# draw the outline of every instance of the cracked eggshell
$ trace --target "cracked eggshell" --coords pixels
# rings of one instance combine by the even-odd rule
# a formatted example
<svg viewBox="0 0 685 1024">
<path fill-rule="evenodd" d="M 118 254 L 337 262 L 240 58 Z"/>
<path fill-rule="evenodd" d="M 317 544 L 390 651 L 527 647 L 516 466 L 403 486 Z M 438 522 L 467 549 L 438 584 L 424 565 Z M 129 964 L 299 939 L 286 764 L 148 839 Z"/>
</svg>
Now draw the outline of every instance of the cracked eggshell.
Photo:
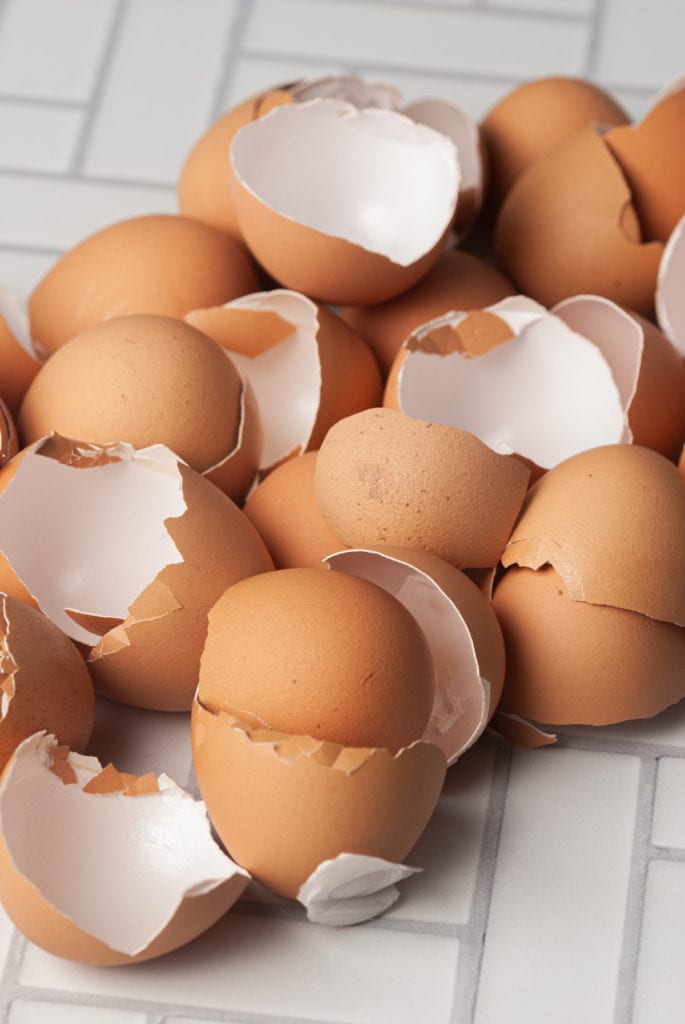
<svg viewBox="0 0 685 1024">
<path fill-rule="evenodd" d="M 654 292 L 663 246 L 658 242 L 643 242 L 629 187 L 602 134 L 594 127 L 587 127 L 568 138 L 550 153 L 530 166 L 515 183 L 503 205 L 496 225 L 495 246 L 498 259 L 505 271 L 525 293 L 548 306 L 576 294 L 599 294 L 650 318 L 654 308 Z"/>
<path fill-rule="evenodd" d="M 36 605 L 69 636 L 89 648 L 88 664 L 98 691 L 126 703 L 159 710 L 180 711 L 189 709 L 196 686 L 209 609 L 229 585 L 250 574 L 271 570 L 272 562 L 256 531 L 231 500 L 161 445 L 137 452 L 125 443 L 105 449 L 69 441 L 56 435 L 25 450 L 0 473 L 0 589 Z M 45 517 L 45 502 L 49 500 L 51 516 Z"/>
<path fill-rule="evenodd" d="M 516 565 L 536 570 L 549 563 L 563 580 L 570 599 L 597 605 L 609 605 L 682 626 L 685 622 L 685 480 L 672 463 L 654 451 L 634 445 L 617 445 L 591 449 L 572 457 L 551 470 L 532 487 L 501 559 L 505 568 Z"/>
<path fill-rule="evenodd" d="M 85 964 L 112 965 L 139 962 L 173 951 L 203 933 L 224 915 L 246 888 L 250 875 L 231 861 L 213 840 L 204 805 L 176 786 L 167 776 L 137 778 L 117 772 L 111 765 L 103 770 L 97 759 L 72 754 L 51 735 L 38 733 L 20 745 L 0 780 L 0 900 L 17 927 L 31 942 L 54 955 Z"/>
<path fill-rule="evenodd" d="M 0 714 L 0 770 L 4 767 L 19 744 L 40 729 L 48 729 L 59 734 L 64 743 L 75 749 L 83 749 L 90 738 L 94 719 L 94 698 L 93 685 L 83 658 L 73 643 L 41 613 L 21 601 L 0 592 L 0 664 L 2 703 Z"/>
<path fill-rule="evenodd" d="M 6 287 L 0 287 L 0 396 L 12 414 L 16 414 L 26 391 L 31 382 L 40 369 L 40 361 L 32 339 L 26 308 L 15 293 Z"/>
<path fill-rule="evenodd" d="M 636 612 L 572 599 L 560 575 L 549 565 L 536 570 L 515 567 L 503 575 L 494 593 L 493 604 L 504 634 L 507 654 L 507 674 L 499 711 L 550 724 L 589 724 L 597 726 L 653 716 L 685 697 L 685 629 Z"/>
<path fill-rule="evenodd" d="M 249 415 L 253 405 L 246 406 L 243 383 L 234 366 L 205 335 L 182 321 L 160 316 L 140 315 L 112 319 L 84 331 L 61 347 L 45 364 L 29 388 L 20 411 L 19 426 L 26 445 L 54 432 L 99 446 L 124 441 L 139 449 L 163 443 L 238 502 L 244 498 L 256 475 L 261 447 L 261 430 L 257 414 Z"/>
<path fill-rule="evenodd" d="M 682 357 L 685 357 L 685 257 L 685 215 L 677 224 L 664 250 L 659 269 L 655 303 L 658 322 L 662 330 Z"/>
<path fill-rule="evenodd" d="M 190 312 L 184 319 L 204 332 L 224 349 L 254 394 L 263 427 L 264 439 L 259 469 L 266 474 L 285 459 L 319 447 L 330 426 L 347 415 L 380 404 L 381 382 L 377 365 L 365 342 L 334 314 L 299 293 L 278 289 L 243 297 L 224 306 Z"/>
<path fill-rule="evenodd" d="M 496 454 L 472 434 L 440 425 L 423 422 L 388 409 L 373 409 L 342 420 L 329 431 L 317 458 L 315 474 L 315 496 L 327 523 L 344 544 L 354 547 L 395 546 L 431 552 L 460 568 L 486 568 L 497 564 L 522 504 L 530 474 L 528 468 L 515 458 Z"/>
<path fill-rule="evenodd" d="M 481 123 L 481 131 L 486 145 L 490 167 L 490 183 L 489 198 L 494 206 L 499 205 L 516 180 L 529 166 L 545 156 L 574 133 L 592 123 L 603 125 L 620 125 L 629 123 L 628 116 L 609 94 L 594 84 L 583 80 L 567 77 L 548 77 L 527 82 L 513 89 L 493 106 Z"/>
<path fill-rule="evenodd" d="M 455 146 L 448 138 L 393 111 L 368 108 L 362 110 L 334 99 L 282 105 L 238 131 L 230 148 L 234 174 L 231 183 L 240 227 L 248 246 L 261 265 L 280 283 L 323 301 L 339 304 L 364 305 L 384 301 L 413 286 L 436 262 L 454 218 L 460 179 Z"/>
<path fill-rule="evenodd" d="M 185 217 L 169 215 L 148 215 L 113 224 L 90 236 L 62 256 L 35 288 L 29 300 L 29 315 L 35 343 L 40 351 L 49 355 L 71 338 L 82 331 L 112 317 L 143 313 L 180 318 L 189 310 L 226 302 L 240 295 L 255 291 L 258 285 L 256 274 L 244 250 L 223 232 Z"/>
<path fill-rule="evenodd" d="M 361 854 L 399 863 L 414 846 L 435 809 L 446 774 L 445 755 L 433 744 L 417 742 L 393 755 L 388 750 L 344 747 L 332 743 L 250 727 L 224 713 L 213 714 L 195 700 L 192 716 L 193 759 L 199 786 L 215 828 L 232 856 L 259 880 L 280 895 L 293 898 L 319 865 L 344 853 Z"/>
<path fill-rule="evenodd" d="M 480 736 L 497 706 L 503 685 L 505 663 L 504 644 L 500 627 L 489 602 L 474 583 L 452 565 L 430 554 L 396 548 L 356 549 L 336 553 L 325 559 L 330 569 L 351 574 L 380 586 L 404 605 L 417 621 L 427 640 L 433 661 L 436 682 L 434 703 L 429 722 L 421 738 L 436 745 L 443 751 L 449 765 L 455 762 Z"/>
<path fill-rule="evenodd" d="M 342 318 L 366 340 L 374 353 L 384 373 L 388 372 L 405 339 L 421 325 L 452 310 L 480 309 L 514 294 L 514 288 L 496 268 L 470 253 L 459 250 L 449 250 L 441 254 L 432 269 L 414 287 L 397 297 L 379 305 L 367 307 L 347 307 L 341 311 Z"/>
<path fill-rule="evenodd" d="M 640 123 L 612 128 L 606 135 L 606 142 L 618 163 L 629 185 L 644 237 L 666 243 L 680 218 L 685 214 L 685 79 L 680 79 L 664 92 Z"/>
<path fill-rule="evenodd" d="M 305 907 L 309 922 L 332 926 L 346 926 L 363 922 L 379 915 L 395 904 L 401 895 L 395 884 L 421 872 L 421 868 L 392 863 L 381 858 L 341 852 L 336 858 L 322 862 L 298 890 L 297 899 Z"/>
<path fill-rule="evenodd" d="M 312 451 L 294 459 L 290 459 L 278 466 L 256 487 L 246 503 L 243 511 L 263 540 L 277 569 L 305 567 L 318 567 L 326 556 L 340 550 L 341 544 L 324 520 L 314 494 L 314 478 L 317 453 Z"/>
</svg>

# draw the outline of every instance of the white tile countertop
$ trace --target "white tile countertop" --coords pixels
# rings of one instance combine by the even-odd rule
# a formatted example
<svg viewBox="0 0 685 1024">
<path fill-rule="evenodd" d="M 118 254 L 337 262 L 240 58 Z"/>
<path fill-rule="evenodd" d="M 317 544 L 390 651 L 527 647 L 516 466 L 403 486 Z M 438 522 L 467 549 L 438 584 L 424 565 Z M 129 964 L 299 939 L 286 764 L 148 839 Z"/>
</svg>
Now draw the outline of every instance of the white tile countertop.
<svg viewBox="0 0 685 1024">
<path fill-rule="evenodd" d="M 438 812 L 409 860 L 427 871 L 403 884 L 403 897 L 383 919 L 350 929 L 329 929 L 307 923 L 299 909 L 251 887 L 239 906 L 195 944 L 154 963 L 108 970 L 66 964 L 26 944 L 0 913 L 0 1024 L 194 1024 L 198 1022 L 395 1024 L 683 1024 L 685 1010 L 685 705 L 644 724 L 563 730 L 558 746 L 535 752 L 511 748 L 489 735 L 450 772 Z M 178 167 L 191 144 L 220 112 L 262 85 L 336 70 L 392 79 L 411 97 L 432 93 L 458 99 L 477 116 L 518 80 L 548 73 L 583 74 L 611 87 L 634 115 L 645 109 L 654 90 L 683 70 L 685 6 L 680 0 L 382 0 L 0 0 L 0 281 L 26 293 L 61 251 L 102 225 L 139 213 L 174 211 Z M 181 786 L 192 782 L 186 717 L 138 712 L 102 702 L 92 749 L 128 771 L 166 770 Z"/>
</svg>

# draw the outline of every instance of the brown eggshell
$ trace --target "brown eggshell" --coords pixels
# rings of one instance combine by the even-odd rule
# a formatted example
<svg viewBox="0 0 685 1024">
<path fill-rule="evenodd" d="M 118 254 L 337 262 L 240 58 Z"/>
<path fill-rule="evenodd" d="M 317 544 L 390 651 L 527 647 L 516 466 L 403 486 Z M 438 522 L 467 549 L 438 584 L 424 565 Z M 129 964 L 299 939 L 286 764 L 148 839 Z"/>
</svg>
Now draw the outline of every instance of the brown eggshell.
<svg viewBox="0 0 685 1024">
<path fill-rule="evenodd" d="M 368 108 L 361 110 L 338 100 L 316 100 L 306 103 L 284 104 L 237 132 L 231 147 L 233 199 L 241 231 L 252 253 L 268 273 L 286 287 L 333 304 L 365 305 L 386 301 L 411 287 L 433 266 L 445 244 L 455 213 L 459 179 L 455 148 L 450 139 L 393 111 Z M 417 162 L 411 216 L 407 216 L 406 191 L 398 186 L 407 176 L 406 162 Z M 356 162 L 354 183 L 334 188 L 345 159 Z M 313 174 L 306 152 L 315 144 L 326 163 Z M 372 222 L 357 215 L 370 203 L 381 204 Z M 388 175 L 385 189 L 378 190 L 378 166 L 381 156 Z M 357 199 L 340 204 L 350 186 Z M 278 177 L 264 169 L 278 165 Z M 398 168 L 398 178 L 393 181 L 390 166 Z M 327 145 L 321 144 L 321 132 L 326 132 Z M 396 150 L 390 160 L 389 146 Z"/>
<path fill-rule="evenodd" d="M 427 823 L 437 803 L 447 767 L 443 753 L 431 744 L 418 742 L 394 755 L 383 749 L 346 748 L 305 737 L 252 729 L 223 713 L 214 716 L 195 701 L 192 718 L 193 758 L 199 786 L 216 830 L 233 857 L 263 883 L 280 895 L 293 898 L 318 865 L 342 852 L 364 854 L 399 863 L 411 850 Z"/>
<path fill-rule="evenodd" d="M 29 329 L 28 320 L 24 307 L 15 294 L 9 289 L 0 286 L 0 394 L 11 413 L 16 414 L 27 388 L 39 370 L 40 364 L 35 351 Z"/>
<path fill-rule="evenodd" d="M 297 458 L 288 460 L 274 470 L 258 485 L 245 504 L 244 513 L 262 538 L 277 569 L 318 566 L 326 556 L 341 549 L 341 543 L 325 523 L 314 494 L 314 474 L 317 453 L 312 451 Z"/>
<path fill-rule="evenodd" d="M 460 567 L 494 567 L 507 541 L 524 497 L 530 471 L 514 458 L 496 454 L 473 435 L 464 431 L 416 420 L 387 409 L 373 409 L 342 420 L 330 430 L 316 459 L 315 494 L 325 520 L 342 542 L 353 547 L 395 546 L 428 551 Z"/>
<path fill-rule="evenodd" d="M 0 468 L 4 465 L 18 453 L 19 447 L 19 440 L 17 430 L 12 416 L 4 402 L 0 399 Z"/>
<path fill-rule="evenodd" d="M 620 125 L 628 123 L 628 117 L 621 107 L 603 90 L 594 84 L 580 79 L 565 77 L 550 77 L 533 80 L 518 86 L 496 103 L 483 120 L 481 127 L 489 158 L 491 179 L 490 183 L 489 200 L 493 208 L 498 206 L 515 181 L 531 164 L 544 157 L 558 145 L 579 130 L 594 122 L 603 125 Z"/>
<path fill-rule="evenodd" d="M 15 598 L 0 593 L 0 669 L 2 676 L 3 707 L 0 722 L 0 769 L 4 767 L 19 743 L 40 729 L 47 729 L 59 734 L 64 743 L 78 750 L 85 748 L 92 730 L 94 717 L 94 697 L 92 681 L 83 659 L 74 644 L 42 614 Z"/>
<path fill-rule="evenodd" d="M 510 742 L 528 749 L 535 749 L 554 744 L 557 739 L 556 735 L 545 731 L 517 715 L 497 711 L 493 717 L 490 724 L 491 729 L 497 734 Z"/>
<path fill-rule="evenodd" d="M 685 697 L 685 629 L 635 612 L 571 599 L 561 578 L 549 565 L 536 571 L 518 568 L 505 574 L 494 593 L 493 606 L 503 630 L 507 653 L 507 672 L 500 710 L 545 723 L 605 725 L 630 719 L 651 717 Z"/>
<path fill-rule="evenodd" d="M 392 300 L 370 307 L 347 307 L 341 311 L 342 318 L 368 342 L 384 372 L 388 372 L 399 349 L 408 336 L 422 324 L 456 309 L 464 310 L 479 309 L 514 294 L 514 288 L 498 270 L 472 254 L 459 250 L 451 250 L 441 254 L 434 266 L 414 287 Z"/>
<path fill-rule="evenodd" d="M 606 136 L 606 142 L 616 158 L 629 185 L 644 237 L 666 243 L 680 218 L 685 214 L 685 82 L 661 98 L 638 125 L 613 128 Z"/>
<path fill-rule="evenodd" d="M 679 470 L 685 474 L 685 446 L 683 446 L 678 465 Z"/>
<path fill-rule="evenodd" d="M 549 306 L 573 295 L 586 293 L 602 295 L 647 317 L 652 316 L 657 275 L 663 247 L 659 242 L 641 243 L 640 231 L 629 188 L 603 137 L 593 127 L 586 127 L 567 139 L 550 153 L 530 166 L 517 181 L 504 202 L 496 226 L 495 245 L 498 259 L 506 272 L 526 294 Z"/>
<path fill-rule="evenodd" d="M 685 626 L 685 481 L 671 462 L 651 450 L 633 445 L 612 445 L 585 451 L 556 466 L 531 488 L 501 561 L 505 567 L 516 565 L 537 569 L 549 562 L 564 580 L 570 599 L 634 611 L 656 619 Z"/>
<path fill-rule="evenodd" d="M 45 880 L 31 879 L 17 867 L 11 830 L 18 808 L 2 814 L 0 836 L 0 901 L 13 922 L 30 941 L 51 954 L 80 963 L 103 966 L 135 963 L 161 956 L 188 943 L 216 923 L 238 899 L 248 883 L 249 875 L 223 855 L 211 838 L 207 821 L 205 843 L 214 847 L 214 877 L 187 885 L 185 894 L 179 879 L 179 903 L 169 906 L 170 917 L 142 949 L 129 953 L 116 949 L 76 923 L 83 914 L 83 901 L 97 903 L 105 914 L 119 917 L 139 914 L 146 900 L 135 894 L 135 879 L 131 879 L 128 907 L 122 898 L 117 903 L 102 894 L 112 889 L 112 878 L 96 859 L 112 861 L 118 855 L 104 852 L 96 821 L 90 829 L 87 822 L 90 800 L 146 800 L 150 821 L 147 835 L 138 830 L 117 837 L 109 835 L 110 845 L 125 844 L 139 848 L 138 856 L 145 862 L 161 859 L 165 872 L 180 875 L 188 841 L 187 830 L 183 840 L 175 833 L 168 802 L 152 795 L 174 786 L 151 778 L 152 785 L 123 785 L 136 777 L 120 776 L 120 785 L 108 785 L 113 772 L 103 771 L 103 785 L 95 774 L 100 765 L 94 758 L 77 758 L 69 754 L 68 748 L 56 746 L 56 739 L 38 734 L 25 742 L 9 764 L 0 782 L 0 810 L 4 808 L 13 785 L 23 792 L 29 815 L 40 806 L 30 776 L 14 781 L 17 765 L 36 748 L 54 759 L 43 768 L 57 797 L 62 796 L 56 785 L 74 785 L 85 790 L 76 842 L 70 841 L 68 831 L 54 807 L 49 808 L 50 813 L 33 814 L 27 828 L 45 859 L 72 857 L 71 871 L 82 872 L 86 881 L 74 889 L 76 896 L 63 902 L 73 904 L 70 914 L 56 908 L 45 891 L 60 885 L 58 872 L 56 881 L 51 880 L 49 871 L 41 870 Z M 169 860 L 155 851 L 161 827 L 164 833 L 164 847 L 170 851 L 177 845 L 175 868 L 170 869 Z M 118 864 L 108 864 L 110 871 L 118 873 Z M 83 787 L 83 780 L 89 777 L 93 780 Z M 155 809 L 159 817 L 155 833 Z M 177 827 L 184 828 L 183 819 Z"/>
<path fill-rule="evenodd" d="M 113 317 L 143 313 L 180 318 L 190 309 L 222 303 L 257 289 L 257 277 L 243 249 L 228 236 L 207 225 L 180 216 L 150 215 L 135 218 L 109 226 L 84 240 L 60 258 L 34 290 L 29 300 L 29 311 L 34 340 L 41 351 L 50 354 L 79 332 Z"/>
</svg>

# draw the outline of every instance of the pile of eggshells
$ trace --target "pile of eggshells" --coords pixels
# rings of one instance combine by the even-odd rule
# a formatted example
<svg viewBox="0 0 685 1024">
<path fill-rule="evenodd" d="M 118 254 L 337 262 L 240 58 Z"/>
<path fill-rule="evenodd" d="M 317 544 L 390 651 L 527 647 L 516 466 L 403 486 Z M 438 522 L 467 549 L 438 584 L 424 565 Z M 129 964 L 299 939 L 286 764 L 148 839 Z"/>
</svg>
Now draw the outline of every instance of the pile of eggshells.
<svg viewBox="0 0 685 1024">
<path fill-rule="evenodd" d="M 583 81 L 547 78 L 514 89 L 477 125 L 458 105 L 433 99 L 406 105 L 392 85 L 335 77 L 269 89 L 223 116 L 196 144 L 180 173 L 180 216 L 146 216 L 108 226 L 64 254 L 24 302 L 0 290 L 0 441 L 0 577 L 2 688 L 0 731 L 0 901 L 28 939 L 57 955 L 100 965 L 147 959 L 179 947 L 217 922 L 254 878 L 281 897 L 297 898 L 315 923 L 351 924 L 377 915 L 399 898 L 396 885 L 419 869 L 402 864 L 435 810 L 446 772 L 487 728 L 529 747 L 554 743 L 554 725 L 601 725 L 654 715 L 685 697 L 685 477 L 677 465 L 685 440 L 685 81 L 665 91 L 638 125 L 605 92 Z M 135 777 L 86 753 L 94 716 L 94 692 L 141 709 L 189 713 L 200 803 L 165 775 Z"/>
</svg>

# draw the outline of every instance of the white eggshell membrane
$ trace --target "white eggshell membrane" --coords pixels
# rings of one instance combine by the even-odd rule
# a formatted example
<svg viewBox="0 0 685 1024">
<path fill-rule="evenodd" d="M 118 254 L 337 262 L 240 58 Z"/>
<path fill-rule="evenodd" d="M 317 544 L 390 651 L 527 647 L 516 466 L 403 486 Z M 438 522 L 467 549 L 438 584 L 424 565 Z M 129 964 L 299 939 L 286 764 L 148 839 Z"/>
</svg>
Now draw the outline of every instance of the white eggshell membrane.
<svg viewBox="0 0 685 1024">
<path fill-rule="evenodd" d="M 462 179 L 461 189 L 474 189 L 480 197 L 483 185 L 483 172 L 478 127 L 476 123 L 464 109 L 455 103 L 439 99 L 424 99 L 404 107 L 402 112 L 413 121 L 430 127 L 451 139 L 456 146 Z"/>
<path fill-rule="evenodd" d="M 4 319 L 12 334 L 22 349 L 33 359 L 39 360 L 39 354 L 32 338 L 28 313 L 26 305 L 15 292 L 5 286 L 0 286 L 0 317 Z"/>
<path fill-rule="evenodd" d="M 125 443 L 108 448 L 103 460 L 103 449 L 56 439 L 34 443 L 18 465 L 15 475 L 0 496 L 0 549 L 45 615 L 73 639 L 92 646 L 101 639 L 69 616 L 69 610 L 106 618 L 126 619 L 130 605 L 166 566 L 184 561 L 165 526 L 165 520 L 182 516 L 186 510 L 178 458 L 166 447 L 157 445 L 137 451 Z M 48 454 L 55 441 L 62 444 L 60 459 Z"/>
<path fill-rule="evenodd" d="M 658 322 L 661 329 L 681 355 L 685 356 L 685 215 L 677 224 L 669 239 L 661 259 L 658 277 L 655 302 Z"/>
<path fill-rule="evenodd" d="M 174 916 L 184 898 L 209 892 L 236 875 L 245 877 L 245 886 L 250 876 L 225 855 L 213 839 L 203 802 L 196 801 L 164 774 L 157 779 L 160 792 L 131 796 L 120 793 L 85 793 L 82 787 L 102 772 L 98 759 L 70 753 L 68 760 L 76 775 L 76 784 L 66 784 L 50 770 L 56 738 L 40 732 L 21 743 L 0 785 L 0 829 L 15 867 L 58 912 L 114 950 L 132 956 L 144 950 Z"/>
<path fill-rule="evenodd" d="M 457 606 L 430 576 L 411 565 L 387 554 L 363 549 L 350 549 L 330 555 L 324 561 L 331 569 L 348 573 L 376 584 L 397 599 L 415 618 L 426 638 L 433 660 L 436 682 L 434 706 L 422 740 L 432 743 L 441 749 L 450 765 L 481 736 L 489 717 L 491 683 L 482 677 L 472 636 Z"/>
<path fill-rule="evenodd" d="M 293 452 L 305 450 L 315 425 L 319 408 L 322 380 L 317 337 L 319 326 L 316 305 L 300 293 L 282 289 L 245 296 L 226 304 L 226 309 L 239 309 L 276 314 L 292 326 L 292 332 L 282 341 L 253 358 L 226 348 L 229 358 L 254 392 L 261 419 L 264 437 L 260 470 L 267 470 Z"/>
<path fill-rule="evenodd" d="M 397 89 L 388 83 L 380 82 L 368 82 L 354 76 L 345 75 L 341 76 L 328 76 L 317 79 L 298 82 L 288 90 L 295 101 L 301 103 L 316 99 L 334 99 L 348 103 L 359 109 L 370 107 L 381 109 L 399 110 L 401 98 Z"/>
<path fill-rule="evenodd" d="M 514 337 L 473 358 L 457 350 L 444 354 L 422 350 L 421 343 L 437 329 L 457 326 L 470 314 L 463 312 L 451 313 L 425 324 L 404 344 L 410 350 L 399 372 L 398 393 L 400 409 L 409 416 L 469 431 L 499 454 L 520 454 L 545 469 L 583 450 L 605 444 L 631 441 L 626 412 L 610 364 L 594 342 L 571 329 L 563 320 L 526 299 L 504 300 L 486 309 L 508 325 Z"/>
<path fill-rule="evenodd" d="M 329 98 L 279 106 L 263 117 L 239 129 L 230 150 L 235 176 L 251 193 L 282 216 L 324 234 L 339 238 L 385 257 L 399 266 L 410 266 L 435 247 L 452 221 L 457 201 L 459 175 L 456 148 L 450 139 L 393 111 L 374 108 L 359 109 L 348 103 Z"/>
<path fill-rule="evenodd" d="M 346 853 L 341 853 L 336 858 L 322 862 L 300 888 L 296 899 L 306 908 L 309 921 L 330 926 L 344 926 L 356 924 L 377 916 L 391 907 L 397 900 L 400 894 L 395 883 L 402 881 L 414 874 L 422 872 L 420 868 L 389 862 L 379 857 Z"/>
</svg>

